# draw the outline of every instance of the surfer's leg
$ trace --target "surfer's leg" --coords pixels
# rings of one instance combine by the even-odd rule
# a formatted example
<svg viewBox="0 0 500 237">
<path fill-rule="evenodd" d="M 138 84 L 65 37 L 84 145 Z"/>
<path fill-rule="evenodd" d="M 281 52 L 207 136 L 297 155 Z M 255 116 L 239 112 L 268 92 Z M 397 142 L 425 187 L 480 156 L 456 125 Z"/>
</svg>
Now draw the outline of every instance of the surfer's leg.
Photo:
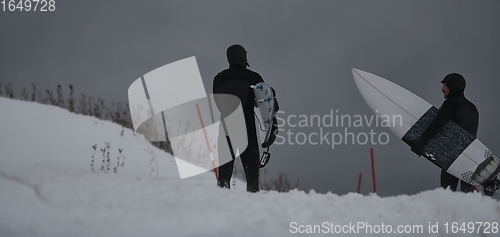
<svg viewBox="0 0 500 237">
<path fill-rule="evenodd" d="M 232 175 L 234 164 L 234 160 L 231 161 L 219 167 L 218 171 L 219 177 L 219 179 L 217 183 L 219 187 L 231 188 L 230 187 L 230 180 Z"/>
<path fill-rule="evenodd" d="M 257 136 L 257 129 L 255 126 L 255 119 L 254 114 L 252 109 L 250 112 L 245 114 L 245 119 L 247 130 L 247 138 L 248 144 L 245 150 L 240 156 L 243 166 L 246 177 L 247 183 L 247 191 L 252 192 L 259 192 L 259 172 L 258 163 L 260 154 L 259 153 L 259 144 Z"/>
<path fill-rule="evenodd" d="M 233 171 L 234 163 L 234 157 L 232 157 L 226 138 L 224 134 L 220 132 L 219 139 L 218 153 L 219 161 L 220 162 L 222 163 L 228 161 L 228 162 L 218 167 L 218 171 L 219 179 L 217 183 L 218 186 L 221 187 L 230 188 L 230 182 Z"/>
<path fill-rule="evenodd" d="M 471 185 L 463 181 L 460 182 L 461 187 L 461 191 L 465 193 L 473 192 L 474 191 L 474 187 Z"/>
<path fill-rule="evenodd" d="M 248 147 L 243 154 L 240 155 L 242 162 L 247 181 L 247 191 L 252 192 L 258 192 L 259 190 L 259 169 L 257 165 L 259 157 L 259 153 L 258 148 L 254 148 Z"/>
<path fill-rule="evenodd" d="M 450 187 L 452 191 L 456 191 L 459 179 L 448 173 L 444 170 L 441 170 L 441 187 L 446 188 Z"/>
</svg>

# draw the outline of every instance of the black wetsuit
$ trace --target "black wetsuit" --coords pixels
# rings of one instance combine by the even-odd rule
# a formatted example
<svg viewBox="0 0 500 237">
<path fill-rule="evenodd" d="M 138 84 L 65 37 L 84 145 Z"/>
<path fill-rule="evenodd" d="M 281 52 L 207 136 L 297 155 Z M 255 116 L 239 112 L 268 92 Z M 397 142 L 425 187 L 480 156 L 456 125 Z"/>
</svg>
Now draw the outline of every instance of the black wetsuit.
<svg viewBox="0 0 500 237">
<path fill-rule="evenodd" d="M 429 126 L 419 139 L 413 145 L 411 149 L 419 155 L 421 155 L 423 145 L 439 132 L 439 131 L 448 120 L 453 120 L 472 135 L 476 137 L 478 128 L 479 114 L 475 105 L 464 96 L 464 92 L 466 84 L 465 79 L 459 74 L 453 73 L 446 76 L 441 82 L 447 85 L 450 91 L 446 99 L 441 106 L 435 119 Z M 452 191 L 456 191 L 458 182 L 459 179 L 448 173 L 444 170 L 441 171 L 441 186 L 444 188 L 451 187 Z M 473 187 L 465 182 L 461 181 L 461 190 L 464 192 L 468 192 L 473 191 Z"/>
<path fill-rule="evenodd" d="M 213 90 L 214 94 L 220 93 L 227 94 L 231 94 L 237 96 L 240 100 L 242 104 L 245 120 L 248 141 L 248 145 L 244 152 L 240 155 L 247 181 L 247 191 L 251 192 L 255 192 L 259 191 L 259 169 L 257 165 L 259 157 L 259 149 L 255 124 L 254 109 L 254 95 L 253 90 L 250 86 L 263 81 L 262 77 L 257 73 L 246 68 L 246 51 L 242 48 L 231 46 L 228 50 L 228 60 L 230 64 L 229 69 L 224 70 L 215 76 L 213 84 Z M 229 188 L 230 180 L 233 172 L 234 160 L 233 160 L 219 167 L 219 177 L 218 186 Z M 225 139 L 219 139 L 219 141 L 225 141 Z M 220 136 L 225 136 L 225 134 L 220 134 Z"/>
</svg>

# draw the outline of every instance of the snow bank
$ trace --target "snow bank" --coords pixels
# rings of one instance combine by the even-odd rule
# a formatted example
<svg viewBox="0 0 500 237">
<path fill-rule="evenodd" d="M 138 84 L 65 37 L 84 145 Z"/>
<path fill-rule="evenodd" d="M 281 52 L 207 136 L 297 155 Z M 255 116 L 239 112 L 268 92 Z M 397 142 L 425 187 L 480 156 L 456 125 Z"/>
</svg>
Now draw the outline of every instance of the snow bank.
<svg viewBox="0 0 500 237">
<path fill-rule="evenodd" d="M 269 192 L 253 194 L 217 188 L 213 174 L 208 173 L 186 180 L 180 180 L 173 157 L 134 137 L 133 132 L 118 125 L 91 117 L 73 114 L 60 108 L 32 103 L 0 98 L 0 191 L 0 236 L 286 236 L 314 231 L 313 236 L 349 235 L 357 236 L 498 236 L 498 222 L 500 218 L 500 202 L 477 193 L 463 194 L 441 189 L 427 191 L 411 196 L 405 195 L 383 198 L 376 195 L 365 196 L 352 193 L 340 196 L 332 193 L 320 194 L 295 190 L 288 193 Z M 99 149 L 105 148 L 105 141 L 110 145 L 111 168 L 109 172 L 100 171 L 103 156 Z M 111 169 L 117 165 L 118 149 L 122 149 L 121 162 L 125 156 L 125 166 L 119 166 L 116 173 Z M 95 173 L 90 167 L 95 143 Z M 237 190 L 245 190 L 243 186 L 237 184 Z"/>
</svg>

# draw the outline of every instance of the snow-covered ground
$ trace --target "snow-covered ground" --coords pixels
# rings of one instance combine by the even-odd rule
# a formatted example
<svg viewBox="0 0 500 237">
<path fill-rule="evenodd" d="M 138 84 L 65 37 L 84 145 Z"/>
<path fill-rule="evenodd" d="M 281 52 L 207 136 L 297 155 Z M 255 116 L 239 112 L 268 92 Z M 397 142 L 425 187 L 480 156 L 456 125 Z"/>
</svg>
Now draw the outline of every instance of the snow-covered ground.
<svg viewBox="0 0 500 237">
<path fill-rule="evenodd" d="M 180 179 L 172 156 L 133 136 L 133 132 L 118 125 L 91 117 L 74 114 L 60 108 L 33 103 L 0 98 L 0 236 L 253 236 L 285 236 L 308 232 L 316 232 L 311 235 L 343 235 L 336 232 L 370 236 L 499 236 L 500 202 L 477 193 L 463 194 L 441 189 L 432 190 L 409 196 L 380 197 L 376 195 L 365 196 L 353 193 L 340 196 L 332 193 L 323 194 L 295 190 L 288 193 L 269 192 L 252 194 L 244 192 L 244 184 L 236 185 L 236 191 L 216 188 L 214 174 L 208 173 L 184 180 Z M 106 147 L 107 142 L 110 147 L 110 172 L 101 172 L 103 153 L 99 150 Z M 117 167 L 117 174 L 113 170 L 117 165 L 118 156 L 125 164 Z M 94 153 L 95 172 L 90 167 Z"/>
</svg>

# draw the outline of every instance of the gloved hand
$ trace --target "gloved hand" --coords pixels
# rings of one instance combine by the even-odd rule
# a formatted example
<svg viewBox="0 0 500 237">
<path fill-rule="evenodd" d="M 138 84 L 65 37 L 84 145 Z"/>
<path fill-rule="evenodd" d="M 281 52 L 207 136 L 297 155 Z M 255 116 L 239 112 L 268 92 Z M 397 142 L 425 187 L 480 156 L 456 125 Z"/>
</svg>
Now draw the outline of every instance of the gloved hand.
<svg viewBox="0 0 500 237">
<path fill-rule="evenodd" d="M 416 153 L 419 157 L 421 156 L 424 148 L 425 144 L 422 140 L 419 139 L 417 140 L 412 144 L 411 148 L 412 152 Z"/>
</svg>

